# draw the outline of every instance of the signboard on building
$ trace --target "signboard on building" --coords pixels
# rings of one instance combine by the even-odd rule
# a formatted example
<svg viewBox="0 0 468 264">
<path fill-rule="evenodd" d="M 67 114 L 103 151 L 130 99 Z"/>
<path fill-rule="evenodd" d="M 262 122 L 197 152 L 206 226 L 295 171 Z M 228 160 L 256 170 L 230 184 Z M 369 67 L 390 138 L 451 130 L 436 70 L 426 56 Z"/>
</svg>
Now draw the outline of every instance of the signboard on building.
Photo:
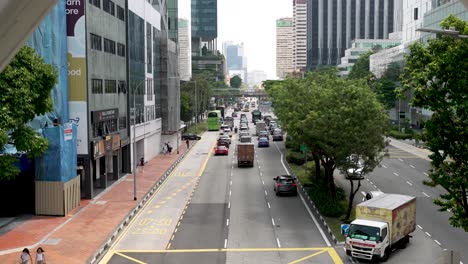
<svg viewBox="0 0 468 264">
<path fill-rule="evenodd" d="M 118 118 L 119 115 L 118 108 L 114 108 L 116 109 L 112 109 L 97 111 L 93 111 L 92 114 L 92 123 L 94 124 L 99 122 L 104 121 L 110 120 Z"/>
<path fill-rule="evenodd" d="M 65 141 L 72 140 L 73 136 L 73 128 L 71 123 L 64 123 L 63 128 L 64 126 L 64 139 Z"/>
<path fill-rule="evenodd" d="M 80 1 L 66 1 L 66 14 L 67 32 L 68 54 L 68 66 L 69 88 L 69 101 L 70 121 L 77 124 L 77 154 L 85 155 L 88 154 L 88 139 L 87 96 L 86 55 L 85 11 L 86 1 Z"/>
</svg>

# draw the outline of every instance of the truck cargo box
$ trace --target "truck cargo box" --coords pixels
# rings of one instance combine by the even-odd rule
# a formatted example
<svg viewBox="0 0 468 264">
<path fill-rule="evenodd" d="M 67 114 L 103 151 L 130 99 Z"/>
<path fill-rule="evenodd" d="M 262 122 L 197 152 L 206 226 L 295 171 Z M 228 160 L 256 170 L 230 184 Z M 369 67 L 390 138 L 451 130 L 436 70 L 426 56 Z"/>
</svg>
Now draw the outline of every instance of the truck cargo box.
<svg viewBox="0 0 468 264">
<path fill-rule="evenodd" d="M 253 167 L 254 162 L 254 158 L 255 152 L 253 143 L 238 143 L 237 147 L 238 167 L 245 165 Z"/>
</svg>

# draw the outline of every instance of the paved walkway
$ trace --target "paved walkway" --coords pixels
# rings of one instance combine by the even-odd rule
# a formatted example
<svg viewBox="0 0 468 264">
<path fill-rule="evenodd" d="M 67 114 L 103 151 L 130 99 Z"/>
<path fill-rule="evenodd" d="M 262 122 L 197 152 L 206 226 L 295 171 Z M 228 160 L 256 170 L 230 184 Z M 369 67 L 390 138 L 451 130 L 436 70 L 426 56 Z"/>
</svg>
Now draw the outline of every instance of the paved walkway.
<svg viewBox="0 0 468 264">
<path fill-rule="evenodd" d="M 18 263 L 21 250 L 26 247 L 33 252 L 40 246 L 44 249 L 48 264 L 61 263 L 88 263 L 94 255 L 105 243 L 127 216 L 153 186 L 187 149 L 185 144 L 181 144 L 179 154 L 175 151 L 170 155 L 159 155 L 146 164 L 143 172 L 139 171 L 137 177 L 137 201 L 133 201 L 133 179 L 132 174 L 128 174 L 115 183 L 94 200 L 82 200 L 80 206 L 64 217 L 33 216 L 20 222 L 10 224 L 11 230 L 0 236 L 0 264 Z"/>
<path fill-rule="evenodd" d="M 432 153 L 432 152 L 426 149 L 416 147 L 405 142 L 405 141 L 393 139 L 394 138 L 389 138 L 390 141 L 390 145 L 408 152 L 423 159 L 431 161 L 430 160 L 428 156 Z"/>
</svg>

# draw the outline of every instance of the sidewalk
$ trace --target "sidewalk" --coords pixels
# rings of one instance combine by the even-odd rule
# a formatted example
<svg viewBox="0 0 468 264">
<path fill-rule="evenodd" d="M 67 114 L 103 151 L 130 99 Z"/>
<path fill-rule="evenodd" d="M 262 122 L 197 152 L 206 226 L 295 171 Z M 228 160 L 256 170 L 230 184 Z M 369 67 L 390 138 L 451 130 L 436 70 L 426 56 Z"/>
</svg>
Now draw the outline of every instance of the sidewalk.
<svg viewBox="0 0 468 264">
<path fill-rule="evenodd" d="M 126 175 L 93 200 L 81 200 L 80 206 L 64 217 L 34 216 L 17 223 L 10 224 L 11 230 L 0 236 L 0 263 L 4 264 L 17 263 L 23 248 L 29 248 L 34 261 L 36 247 L 40 246 L 44 249 L 48 264 L 77 263 L 88 263 L 95 254 L 112 235 L 115 230 L 126 218 L 131 211 L 140 203 L 142 198 L 177 160 L 186 152 L 187 148 L 185 144 L 181 144 L 178 155 L 174 149 L 171 155 L 160 154 L 146 164 L 142 173 L 139 169 L 137 176 L 137 201 L 133 201 L 133 179 L 132 174 Z M 192 140 L 191 147 L 196 143 Z"/>
</svg>

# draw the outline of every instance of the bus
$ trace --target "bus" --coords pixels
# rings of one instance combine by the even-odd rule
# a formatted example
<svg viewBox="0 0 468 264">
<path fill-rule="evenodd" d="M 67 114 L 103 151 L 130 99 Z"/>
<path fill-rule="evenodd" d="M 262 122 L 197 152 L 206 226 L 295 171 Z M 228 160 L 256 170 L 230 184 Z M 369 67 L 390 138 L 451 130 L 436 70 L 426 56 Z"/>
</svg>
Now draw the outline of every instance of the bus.
<svg viewBox="0 0 468 264">
<path fill-rule="evenodd" d="M 210 131 L 219 131 L 221 122 L 220 120 L 222 120 L 219 118 L 222 118 L 220 110 L 213 110 L 208 112 L 208 121 L 207 119 L 208 129 Z"/>
</svg>

